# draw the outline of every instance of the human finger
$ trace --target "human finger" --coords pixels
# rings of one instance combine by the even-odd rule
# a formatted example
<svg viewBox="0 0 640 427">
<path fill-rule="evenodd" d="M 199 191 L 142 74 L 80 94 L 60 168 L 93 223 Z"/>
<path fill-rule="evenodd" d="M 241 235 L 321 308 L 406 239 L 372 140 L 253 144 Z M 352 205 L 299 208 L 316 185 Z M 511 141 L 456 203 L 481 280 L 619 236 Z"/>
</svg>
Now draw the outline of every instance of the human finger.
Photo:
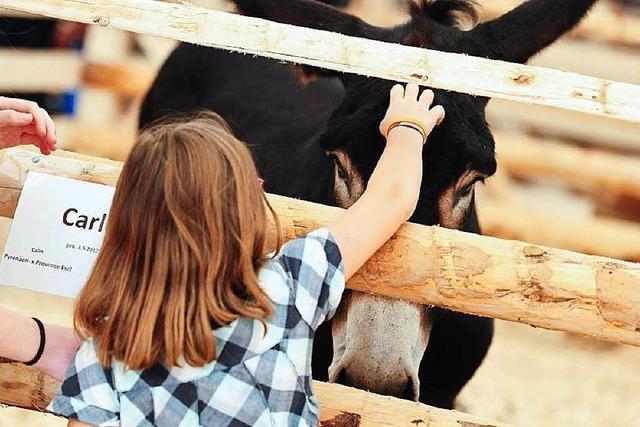
<svg viewBox="0 0 640 427">
<path fill-rule="evenodd" d="M 425 89 L 420 96 L 419 101 L 420 105 L 424 107 L 425 109 L 429 109 L 429 108 L 433 102 L 435 96 L 433 91 L 428 89 Z"/>
<path fill-rule="evenodd" d="M 29 101 L 23 100 L 23 99 L 4 97 L 0 96 L 0 110 L 15 110 L 25 112 L 27 112 L 28 106 Z"/>
<path fill-rule="evenodd" d="M 30 114 L 8 109 L 0 111 L 0 126 L 7 127 L 17 127 L 24 126 L 28 125 L 33 122 L 33 116 Z"/>
<path fill-rule="evenodd" d="M 52 152 L 48 145 L 44 138 L 43 138 L 38 135 L 22 134 L 19 141 L 20 145 L 33 145 L 39 148 L 43 155 L 48 155 Z"/>
<path fill-rule="evenodd" d="M 28 113 L 32 115 L 40 134 L 45 137 L 46 128 L 43 116 L 40 108 L 37 103 L 23 99 L 3 97 L 0 100 L 0 110 L 12 110 L 23 113 Z"/>
<path fill-rule="evenodd" d="M 35 126 L 38 132 L 38 134 L 44 138 L 47 136 L 47 117 L 48 115 L 45 110 L 44 110 L 34 103 L 34 106 L 29 107 L 34 109 L 30 112 L 33 116 Z"/>
<path fill-rule="evenodd" d="M 409 83 L 406 88 L 405 93 L 405 99 L 413 101 L 417 101 L 418 97 L 419 90 L 419 86 L 417 84 L 413 83 Z"/>
<path fill-rule="evenodd" d="M 34 124 L 29 124 L 25 126 L 13 126 L 12 128 L 12 132 L 14 133 L 21 134 L 23 133 L 35 135 L 39 135 L 38 131 L 35 126 Z"/>
<path fill-rule="evenodd" d="M 41 149 L 41 151 L 44 144 L 43 138 L 38 135 L 28 134 L 24 133 L 20 135 L 16 135 L 15 143 L 18 145 L 33 145 Z"/>
<path fill-rule="evenodd" d="M 55 125 L 52 119 L 46 110 L 42 109 L 43 113 L 45 117 L 46 131 L 46 141 L 51 151 L 55 151 L 56 148 L 57 138 Z"/>
<path fill-rule="evenodd" d="M 444 121 L 446 114 L 444 107 L 443 107 L 439 105 L 431 109 L 429 112 L 430 119 L 432 120 L 432 129 L 437 126 L 439 125 Z"/>
<path fill-rule="evenodd" d="M 397 84 L 392 87 L 392 88 L 390 92 L 390 103 L 392 104 L 396 104 L 398 103 L 404 98 L 405 94 L 405 89 L 401 84 Z"/>
</svg>

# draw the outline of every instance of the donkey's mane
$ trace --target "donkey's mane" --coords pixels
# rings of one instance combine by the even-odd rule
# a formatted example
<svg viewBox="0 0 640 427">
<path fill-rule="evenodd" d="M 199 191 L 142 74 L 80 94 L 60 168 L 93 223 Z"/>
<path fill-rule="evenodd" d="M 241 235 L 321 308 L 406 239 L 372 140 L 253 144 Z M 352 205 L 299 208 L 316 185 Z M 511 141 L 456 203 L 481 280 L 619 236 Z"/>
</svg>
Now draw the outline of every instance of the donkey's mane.
<svg viewBox="0 0 640 427">
<path fill-rule="evenodd" d="M 423 20 L 426 18 L 444 25 L 456 27 L 460 26 L 465 22 L 471 21 L 475 25 L 479 20 L 476 0 L 422 0 L 420 1 L 409 1 L 409 11 L 413 20 L 418 21 Z"/>
</svg>

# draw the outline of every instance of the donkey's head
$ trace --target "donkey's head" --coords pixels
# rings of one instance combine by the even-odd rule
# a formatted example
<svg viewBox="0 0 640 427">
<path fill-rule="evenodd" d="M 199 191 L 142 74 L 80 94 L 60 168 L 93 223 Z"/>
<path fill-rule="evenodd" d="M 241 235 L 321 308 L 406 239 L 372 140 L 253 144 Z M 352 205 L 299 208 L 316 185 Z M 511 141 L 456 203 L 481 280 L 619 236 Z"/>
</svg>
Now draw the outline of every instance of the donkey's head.
<svg viewBox="0 0 640 427">
<path fill-rule="evenodd" d="M 524 62 L 576 24 L 596 0 L 532 0 L 506 15 L 464 32 L 459 23 L 478 20 L 473 0 L 433 0 L 410 4 L 411 18 L 408 23 L 394 28 L 377 28 L 334 8 L 313 0 L 235 0 L 242 13 L 281 22 L 337 32 L 355 36 L 514 62 Z M 419 391 L 418 369 L 428 342 L 431 326 L 428 310 L 421 306 L 347 291 L 340 310 L 333 321 L 334 357 L 330 370 L 331 380 L 381 393 L 417 400 Z M 420 200 L 412 221 L 427 225 L 436 225 L 478 232 L 474 203 L 474 186 L 496 172 L 494 141 L 485 118 L 485 108 L 489 99 L 436 89 L 435 103 L 446 107 L 447 119 L 432 133 L 424 150 L 424 172 Z M 393 82 L 322 70 L 305 68 L 306 77 L 336 76 L 342 81 L 346 92 L 343 102 L 333 113 L 321 138 L 322 146 L 335 161 L 335 199 L 339 206 L 348 207 L 360 197 L 386 143 L 379 133 L 378 127 L 387 107 Z"/>
</svg>

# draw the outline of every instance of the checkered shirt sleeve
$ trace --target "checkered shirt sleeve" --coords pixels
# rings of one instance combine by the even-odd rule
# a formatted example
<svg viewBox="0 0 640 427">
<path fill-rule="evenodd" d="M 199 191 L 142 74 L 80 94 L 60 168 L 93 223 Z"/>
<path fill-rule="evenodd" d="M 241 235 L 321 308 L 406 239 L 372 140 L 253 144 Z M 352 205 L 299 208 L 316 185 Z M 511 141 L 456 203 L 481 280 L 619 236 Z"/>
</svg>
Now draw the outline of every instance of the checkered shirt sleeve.
<svg viewBox="0 0 640 427">
<path fill-rule="evenodd" d="M 49 405 L 48 410 L 64 417 L 97 426 L 120 426 L 119 418 L 120 405 L 113 384 L 113 378 L 110 369 L 103 368 L 98 362 L 98 356 L 94 342 L 90 340 L 84 342 L 78 351 L 74 361 L 67 372 L 66 377 L 60 392 Z"/>
<path fill-rule="evenodd" d="M 345 286 L 344 266 L 341 254 L 336 241 L 328 229 L 323 228 L 310 233 L 306 237 L 293 240 L 285 244 L 277 258 L 286 273 L 296 307 L 305 321 L 315 331 L 322 322 L 332 317 L 339 305 Z"/>
</svg>

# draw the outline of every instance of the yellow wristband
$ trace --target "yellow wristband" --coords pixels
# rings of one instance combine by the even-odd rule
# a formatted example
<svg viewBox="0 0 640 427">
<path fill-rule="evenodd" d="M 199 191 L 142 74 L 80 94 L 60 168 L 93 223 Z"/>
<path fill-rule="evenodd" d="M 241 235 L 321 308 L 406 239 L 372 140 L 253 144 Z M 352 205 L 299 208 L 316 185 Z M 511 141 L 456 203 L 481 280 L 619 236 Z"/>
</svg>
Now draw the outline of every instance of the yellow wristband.
<svg viewBox="0 0 640 427">
<path fill-rule="evenodd" d="M 427 134 L 423 127 L 415 122 L 407 121 L 400 121 L 393 124 L 389 127 L 387 131 L 386 138 L 387 138 L 392 130 L 399 127 L 404 127 L 412 129 L 418 132 L 422 136 L 423 146 L 427 141 Z"/>
</svg>

